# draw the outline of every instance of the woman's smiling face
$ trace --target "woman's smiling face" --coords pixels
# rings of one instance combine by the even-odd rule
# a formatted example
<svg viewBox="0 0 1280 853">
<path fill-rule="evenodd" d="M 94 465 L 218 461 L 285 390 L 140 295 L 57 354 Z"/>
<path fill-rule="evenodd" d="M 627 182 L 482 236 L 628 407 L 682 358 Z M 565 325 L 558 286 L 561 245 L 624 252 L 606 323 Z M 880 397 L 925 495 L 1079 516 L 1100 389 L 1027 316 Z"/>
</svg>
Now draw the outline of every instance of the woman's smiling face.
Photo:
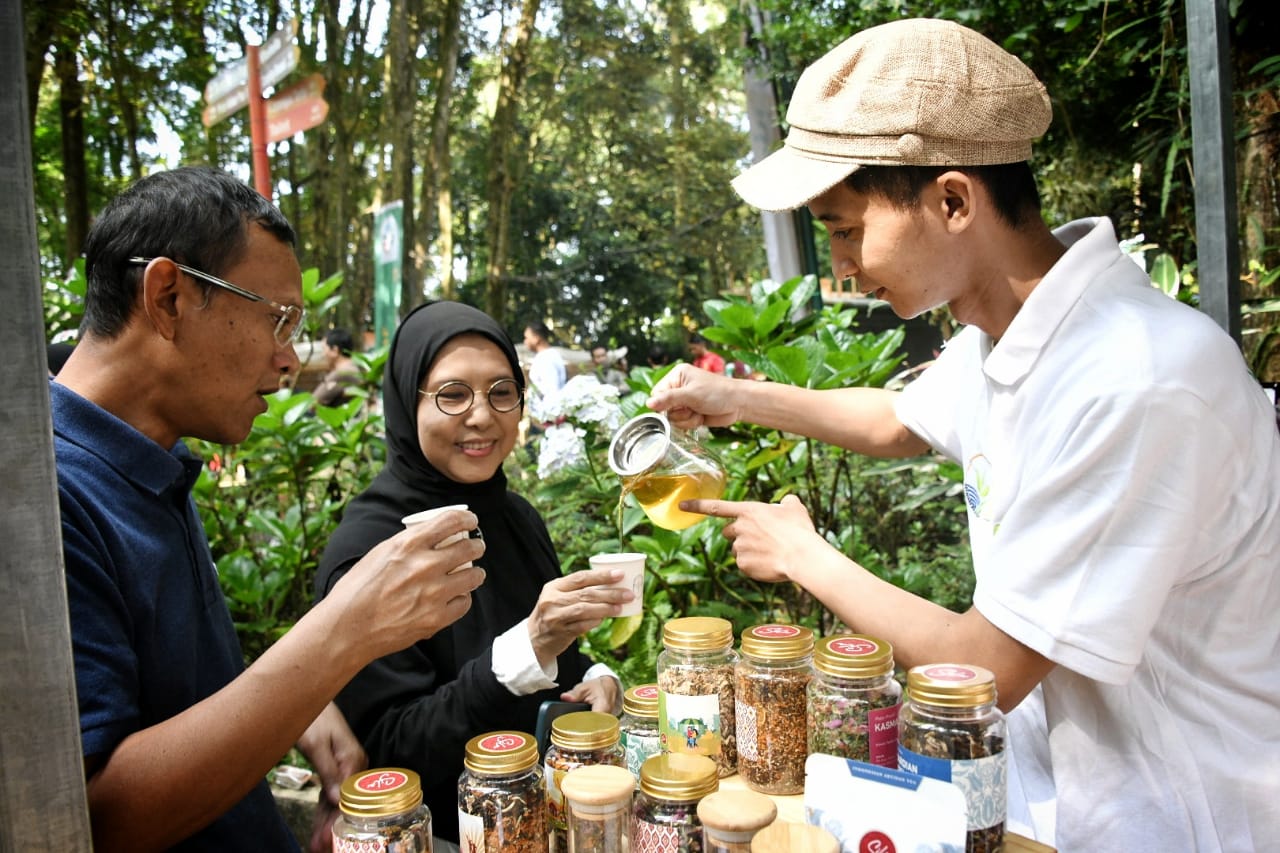
<svg viewBox="0 0 1280 853">
<path fill-rule="evenodd" d="M 417 411 L 417 432 L 421 449 L 428 462 L 447 478 L 460 483 L 478 483 L 491 479 L 514 447 L 523 408 L 519 406 L 509 412 L 497 412 L 489 405 L 486 394 L 489 388 L 501 379 L 515 379 L 510 363 L 498 345 L 482 334 L 462 334 L 448 341 L 429 368 L 420 391 L 436 392 L 448 382 L 462 382 L 474 389 L 475 395 L 469 410 L 461 415 L 446 415 L 438 408 L 434 397 L 420 396 Z"/>
</svg>

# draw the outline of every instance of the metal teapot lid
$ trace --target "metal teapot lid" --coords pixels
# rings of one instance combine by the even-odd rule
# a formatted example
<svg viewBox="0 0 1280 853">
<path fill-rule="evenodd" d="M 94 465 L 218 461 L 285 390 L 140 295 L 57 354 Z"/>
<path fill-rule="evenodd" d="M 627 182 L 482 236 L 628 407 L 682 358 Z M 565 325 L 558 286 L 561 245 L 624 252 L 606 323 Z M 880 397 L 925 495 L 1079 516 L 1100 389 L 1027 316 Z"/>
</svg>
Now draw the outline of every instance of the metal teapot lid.
<svg viewBox="0 0 1280 853">
<path fill-rule="evenodd" d="M 671 426 L 666 416 L 660 413 L 644 413 L 629 420 L 618 429 L 610 443 L 608 458 L 611 469 L 620 476 L 629 477 L 643 473 L 654 467 L 665 455 L 671 442 Z"/>
</svg>

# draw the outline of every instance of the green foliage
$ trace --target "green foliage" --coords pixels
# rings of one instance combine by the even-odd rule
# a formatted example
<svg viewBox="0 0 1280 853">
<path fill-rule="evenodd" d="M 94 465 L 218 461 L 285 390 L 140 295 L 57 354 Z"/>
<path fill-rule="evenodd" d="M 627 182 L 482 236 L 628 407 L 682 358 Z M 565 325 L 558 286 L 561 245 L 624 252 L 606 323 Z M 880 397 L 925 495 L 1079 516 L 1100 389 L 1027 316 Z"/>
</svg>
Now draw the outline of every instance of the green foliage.
<svg viewBox="0 0 1280 853">
<path fill-rule="evenodd" d="M 254 659 L 310 608 L 311 584 L 320 555 L 347 502 L 367 486 L 373 472 L 379 470 L 385 457 L 381 416 L 369 413 L 366 388 L 352 389 L 353 398 L 340 407 L 315 406 L 311 394 L 281 391 L 268 401 L 269 410 L 258 418 L 248 439 L 234 447 L 192 442 L 193 449 L 209 462 L 195 489 L 195 498 L 203 519 L 224 592 L 247 658 Z"/>
<path fill-rule="evenodd" d="M 43 303 L 44 325 L 47 340 L 52 341 L 57 340 L 61 341 L 73 338 L 77 330 L 84 311 L 84 301 L 87 283 L 85 273 L 85 260 L 79 257 L 72 266 L 64 280 L 46 279 L 44 284 Z"/>
<path fill-rule="evenodd" d="M 796 493 L 831 544 L 883 578 L 959 611 L 970 605 L 972 576 L 957 466 L 932 457 L 888 464 L 863 458 L 813 440 L 745 424 L 712 431 L 706 443 L 724 464 L 728 477 L 725 499 L 775 502 L 787 493 Z M 591 657 L 613 664 L 629 685 L 653 680 L 663 621 L 682 615 L 715 615 L 732 621 L 735 631 L 774 619 L 806 624 L 826 633 L 838 627 L 833 615 L 796 585 L 759 583 L 738 572 L 720 520 L 709 519 L 677 532 L 654 527 L 630 495 L 622 501 L 621 485 L 613 475 L 603 477 L 608 438 L 600 436 L 587 449 L 594 462 L 561 472 L 539 483 L 527 478 L 532 500 L 546 518 L 566 572 L 585 568 L 590 554 L 613 550 L 633 550 L 647 554 L 645 612 L 637 618 L 610 620 L 588 635 L 584 645 Z M 831 308 L 807 310 L 815 284 L 811 278 L 797 278 L 780 285 L 753 286 L 751 299 L 732 297 L 708 301 L 703 308 L 715 324 L 702 330 L 726 358 L 740 360 L 771 380 L 816 388 L 886 385 L 899 365 L 900 330 L 874 335 L 856 331 L 854 312 Z M 670 368 L 632 370 L 632 393 L 622 403 L 628 417 L 642 410 L 648 392 Z"/>
</svg>

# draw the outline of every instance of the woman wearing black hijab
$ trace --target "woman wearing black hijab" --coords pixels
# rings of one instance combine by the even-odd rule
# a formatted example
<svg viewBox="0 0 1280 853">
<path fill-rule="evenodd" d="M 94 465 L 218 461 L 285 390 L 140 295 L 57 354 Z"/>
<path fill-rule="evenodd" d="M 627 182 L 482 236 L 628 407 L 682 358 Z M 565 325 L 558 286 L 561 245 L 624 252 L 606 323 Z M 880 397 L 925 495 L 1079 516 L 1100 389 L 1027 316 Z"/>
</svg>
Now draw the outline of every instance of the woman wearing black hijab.
<svg viewBox="0 0 1280 853">
<path fill-rule="evenodd" d="M 465 503 L 477 517 L 487 550 L 476 563 L 487 571 L 486 582 L 472 593 L 472 607 L 466 615 L 428 640 L 371 663 L 336 698 L 367 752 L 371 766 L 405 766 L 420 774 L 436 837 L 457 840 L 457 788 L 467 739 L 499 728 L 534 732 L 538 708 L 547 698 L 589 702 L 595 710 L 617 712 L 621 686 L 606 666 L 594 665 L 577 648 L 578 637 L 618 611 L 632 593 L 601 586 L 619 578 L 615 571 L 585 570 L 564 577 L 544 523 L 529 502 L 509 491 L 501 463 L 515 446 L 523 406 L 524 380 L 516 352 L 504 330 L 486 314 L 460 303 L 436 302 L 417 308 L 404 319 L 392 342 L 383 385 L 388 462 L 365 493 L 352 500 L 325 551 L 316 578 L 317 597 L 322 598 L 349 567 L 379 543 L 403 528 L 402 517 L 431 508 Z"/>
</svg>

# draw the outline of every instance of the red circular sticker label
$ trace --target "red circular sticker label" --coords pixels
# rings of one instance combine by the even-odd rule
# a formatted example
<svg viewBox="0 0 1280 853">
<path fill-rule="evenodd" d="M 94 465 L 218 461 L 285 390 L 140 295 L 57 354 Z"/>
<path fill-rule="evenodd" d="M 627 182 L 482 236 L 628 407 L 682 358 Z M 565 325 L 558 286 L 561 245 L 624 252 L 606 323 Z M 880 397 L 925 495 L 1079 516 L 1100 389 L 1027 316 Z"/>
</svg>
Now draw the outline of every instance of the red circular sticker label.
<svg viewBox="0 0 1280 853">
<path fill-rule="evenodd" d="M 939 665 L 927 667 L 922 673 L 929 678 L 944 681 L 964 681 L 974 679 L 978 673 L 965 667 L 950 665 Z"/>
<path fill-rule="evenodd" d="M 801 632 L 800 629 L 792 625 L 770 624 L 754 627 L 751 632 L 756 636 L 763 638 L 790 638 L 798 636 Z"/>
<path fill-rule="evenodd" d="M 847 656 L 856 657 L 869 655 L 879 650 L 878 644 L 864 639 L 847 638 L 831 641 L 828 646 L 830 651 Z"/>
<path fill-rule="evenodd" d="M 896 849 L 892 841 L 885 833 L 878 831 L 870 831 L 861 838 L 858 847 L 859 853 L 895 853 Z"/>
<path fill-rule="evenodd" d="M 380 770 L 370 772 L 357 780 L 354 787 L 359 790 L 369 792 L 385 792 L 393 790 L 403 785 L 408 781 L 408 777 L 403 773 L 390 770 Z"/>
<path fill-rule="evenodd" d="M 495 735 L 483 739 L 480 743 L 480 747 L 491 752 L 506 752 L 521 748 L 528 742 L 522 735 L 508 733 Z"/>
<path fill-rule="evenodd" d="M 656 699 L 659 695 L 659 691 L 657 685 L 648 685 L 634 689 L 634 697 L 641 698 L 647 699 L 652 698 Z"/>
</svg>

